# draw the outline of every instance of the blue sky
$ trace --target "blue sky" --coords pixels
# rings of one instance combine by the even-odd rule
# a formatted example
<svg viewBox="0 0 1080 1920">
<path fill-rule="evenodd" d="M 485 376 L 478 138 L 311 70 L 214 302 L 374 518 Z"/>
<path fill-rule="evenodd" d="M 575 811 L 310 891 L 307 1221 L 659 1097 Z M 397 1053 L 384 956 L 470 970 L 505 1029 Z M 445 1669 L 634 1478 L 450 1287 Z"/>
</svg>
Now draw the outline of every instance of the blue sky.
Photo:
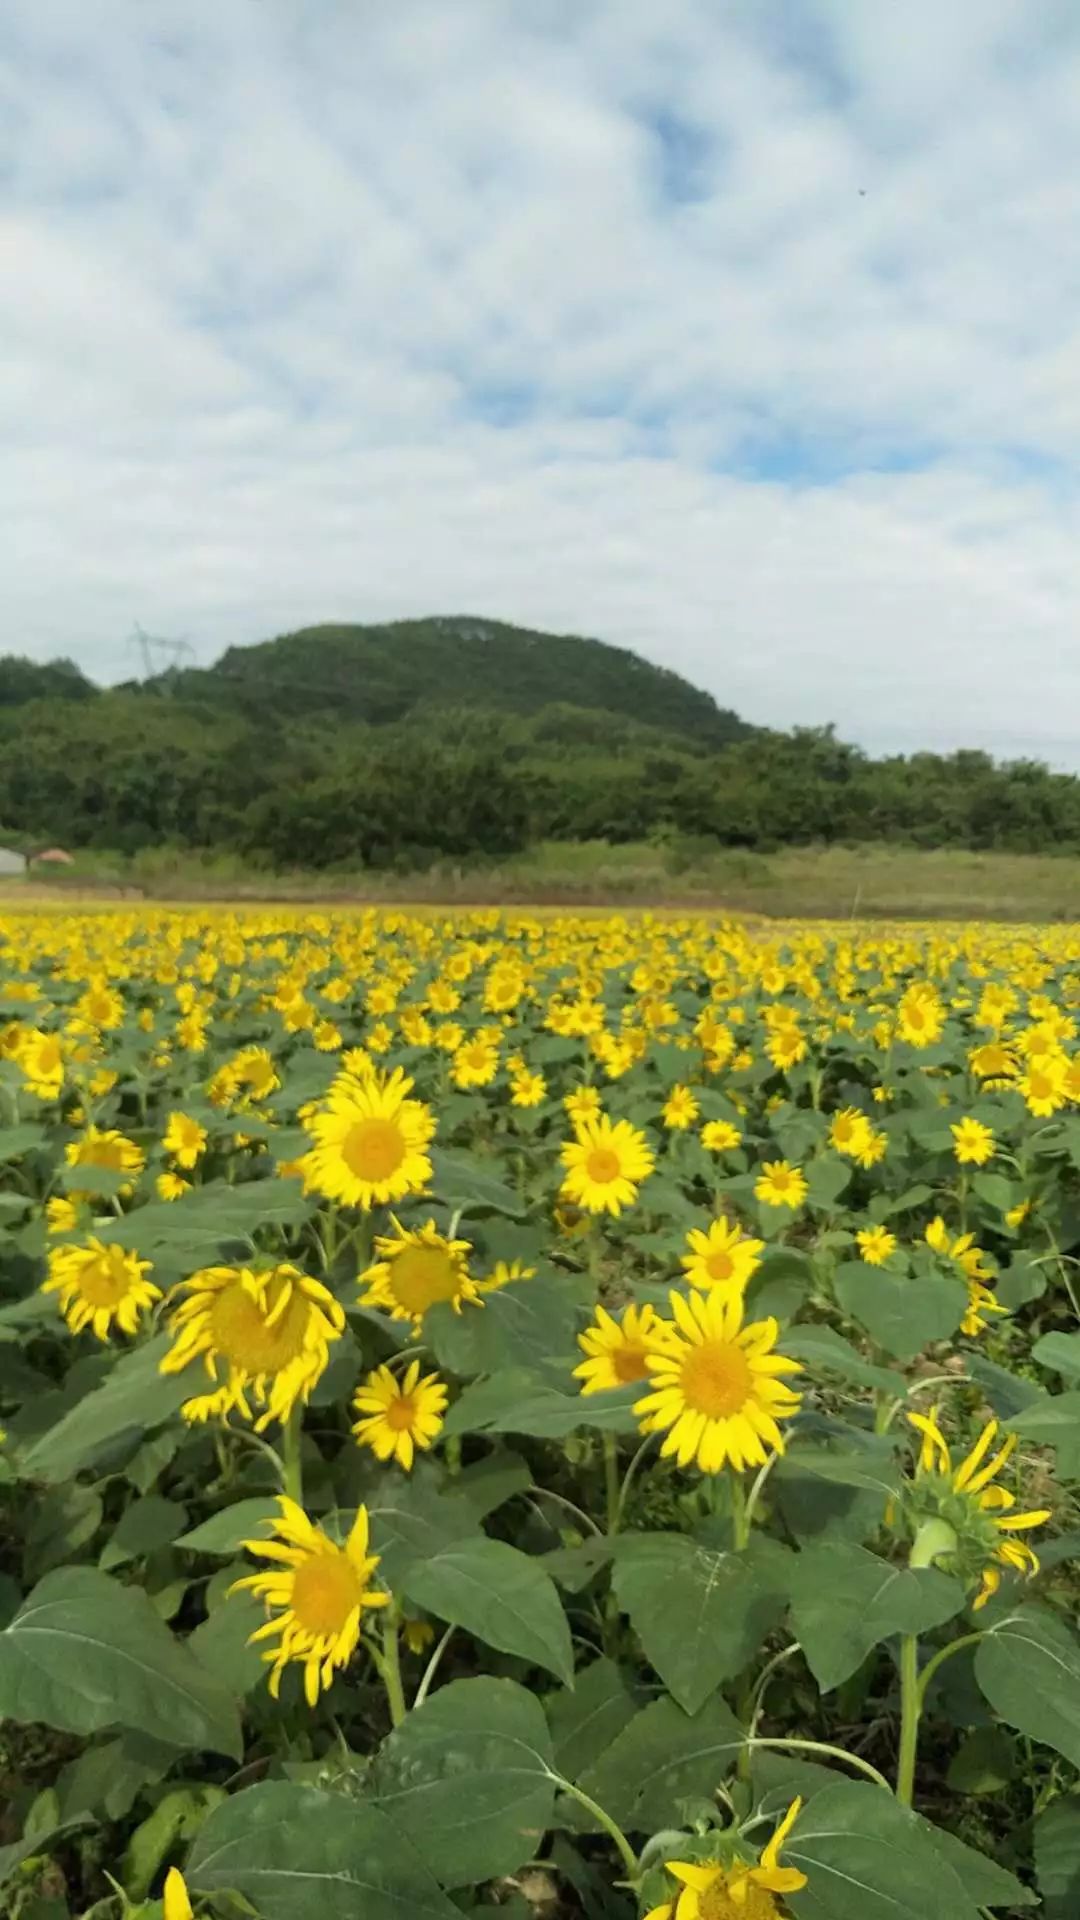
<svg viewBox="0 0 1080 1920">
<path fill-rule="evenodd" d="M 1067 0 L 791 0 L 400 0 L 392 7 L 310 0 L 6 0 L 0 15 L 0 388 L 6 455 L 0 478 L 7 645 L 43 657 L 62 651 L 100 679 L 131 671 L 130 624 L 190 638 L 200 657 L 304 623 L 464 610 L 613 640 L 673 666 L 754 720 L 779 725 L 826 722 L 876 749 L 968 745 L 1080 764 L 1080 519 L 1075 456 L 1080 422 L 1080 15 Z"/>
</svg>

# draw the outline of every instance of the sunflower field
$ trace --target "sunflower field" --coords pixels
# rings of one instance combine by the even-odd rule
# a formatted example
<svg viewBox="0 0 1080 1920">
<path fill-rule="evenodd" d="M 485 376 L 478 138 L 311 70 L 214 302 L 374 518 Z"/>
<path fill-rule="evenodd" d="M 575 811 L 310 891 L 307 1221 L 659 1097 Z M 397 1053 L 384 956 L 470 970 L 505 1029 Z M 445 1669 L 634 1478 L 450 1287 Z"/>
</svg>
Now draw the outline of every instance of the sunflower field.
<svg viewBox="0 0 1080 1920">
<path fill-rule="evenodd" d="M 0 1917 L 256 1915 L 266 1920 L 565 1920 L 976 1920 L 984 1914 L 1080 1915 L 1080 1520 L 1080 935 L 1066 927 L 749 927 L 702 918 L 246 909 L 15 912 L 0 921 Z"/>
</svg>

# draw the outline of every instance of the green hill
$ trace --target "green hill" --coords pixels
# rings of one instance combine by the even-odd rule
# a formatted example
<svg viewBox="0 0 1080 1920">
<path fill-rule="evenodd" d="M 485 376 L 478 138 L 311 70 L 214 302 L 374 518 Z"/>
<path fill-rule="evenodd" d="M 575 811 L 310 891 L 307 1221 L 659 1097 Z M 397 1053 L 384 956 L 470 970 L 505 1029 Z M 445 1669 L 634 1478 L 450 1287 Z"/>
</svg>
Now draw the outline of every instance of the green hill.
<svg viewBox="0 0 1080 1920">
<path fill-rule="evenodd" d="M 475 708 L 530 716 L 554 704 L 643 720 L 659 731 L 713 745 L 747 736 L 752 729 L 673 671 L 650 664 L 631 651 L 593 639 L 544 633 L 472 616 L 439 616 L 379 625 L 319 625 L 252 646 L 230 648 L 213 667 L 165 677 L 183 699 L 212 699 L 255 718 L 272 714 L 293 718 L 331 711 L 341 720 L 388 726 L 424 709 Z"/>
</svg>

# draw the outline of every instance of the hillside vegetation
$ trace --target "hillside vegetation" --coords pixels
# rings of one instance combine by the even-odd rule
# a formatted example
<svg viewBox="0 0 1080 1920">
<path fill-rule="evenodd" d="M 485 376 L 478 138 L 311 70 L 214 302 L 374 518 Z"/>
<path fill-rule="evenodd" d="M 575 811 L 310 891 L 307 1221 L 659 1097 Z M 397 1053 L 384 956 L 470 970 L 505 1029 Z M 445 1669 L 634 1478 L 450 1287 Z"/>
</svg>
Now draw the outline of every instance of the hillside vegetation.
<svg viewBox="0 0 1080 1920">
<path fill-rule="evenodd" d="M 26 845 L 44 840 L 131 856 L 151 847 L 226 853 L 274 869 L 426 869 L 434 862 L 506 858 L 540 842 L 674 845 L 682 864 L 707 861 L 725 847 L 769 853 L 783 847 L 895 841 L 914 847 L 1061 853 L 1080 851 L 1080 781 L 1031 762 L 999 765 L 978 751 L 872 759 L 825 728 L 784 733 L 752 727 L 677 675 L 596 640 L 548 635 L 477 619 L 437 618 L 386 625 L 316 627 L 225 654 L 217 665 L 99 691 L 70 663 L 0 659 L 0 839 Z"/>
</svg>

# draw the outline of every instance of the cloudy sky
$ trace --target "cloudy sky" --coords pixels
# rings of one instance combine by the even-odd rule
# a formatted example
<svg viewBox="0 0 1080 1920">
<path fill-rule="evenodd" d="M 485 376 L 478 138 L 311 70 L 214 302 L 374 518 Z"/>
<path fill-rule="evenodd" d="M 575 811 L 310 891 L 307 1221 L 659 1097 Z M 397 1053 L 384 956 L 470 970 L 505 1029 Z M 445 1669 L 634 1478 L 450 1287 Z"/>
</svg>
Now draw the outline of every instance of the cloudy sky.
<svg viewBox="0 0 1080 1920">
<path fill-rule="evenodd" d="M 189 637 L 205 663 L 225 646 L 322 620 L 465 611 L 620 641 L 683 672 L 753 720 L 778 725 L 826 722 L 875 749 L 974 744 L 1080 766 L 1080 128 L 1080 12 L 1068 0 L 491 0 L 5 0 L 0 15 L 0 357 L 3 646 L 42 657 L 65 652 L 100 680 L 131 672 L 130 625 Z"/>
</svg>

